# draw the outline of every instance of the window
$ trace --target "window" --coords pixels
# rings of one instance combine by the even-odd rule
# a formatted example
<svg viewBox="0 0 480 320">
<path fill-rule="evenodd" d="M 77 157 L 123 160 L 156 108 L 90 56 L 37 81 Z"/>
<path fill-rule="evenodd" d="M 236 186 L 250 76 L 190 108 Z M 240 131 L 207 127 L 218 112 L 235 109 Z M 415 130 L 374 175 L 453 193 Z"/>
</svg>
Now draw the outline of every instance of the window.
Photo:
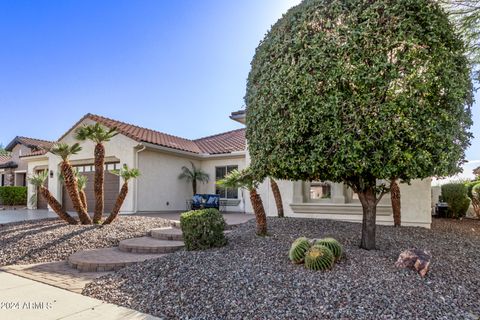
<svg viewBox="0 0 480 320">
<path fill-rule="evenodd" d="M 310 200 L 315 200 L 330 199 L 331 197 L 331 187 L 329 183 L 319 182 L 312 182 L 310 185 L 310 190 L 309 194 L 310 196 Z"/>
<path fill-rule="evenodd" d="M 238 199 L 238 189 L 236 188 L 224 188 L 216 187 L 216 194 L 220 195 L 221 198 L 226 199 Z M 226 166 L 216 167 L 215 170 L 215 180 L 217 181 L 223 179 L 226 175 L 234 170 L 238 170 L 238 166 L 236 165 L 229 165 L 231 166 Z"/>
</svg>

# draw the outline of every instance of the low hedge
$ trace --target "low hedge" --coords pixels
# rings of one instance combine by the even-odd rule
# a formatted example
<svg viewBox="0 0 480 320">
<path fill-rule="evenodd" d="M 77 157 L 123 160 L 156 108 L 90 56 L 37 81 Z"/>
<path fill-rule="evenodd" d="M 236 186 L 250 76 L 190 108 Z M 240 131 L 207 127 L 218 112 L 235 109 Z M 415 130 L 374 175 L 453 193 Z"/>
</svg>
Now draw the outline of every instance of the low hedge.
<svg viewBox="0 0 480 320">
<path fill-rule="evenodd" d="M 225 221 L 221 213 L 216 209 L 204 209 L 202 210 L 196 210 L 183 213 L 180 218 L 180 222 L 186 249 L 190 251 L 193 250 L 202 250 L 211 248 L 224 246 L 227 242 L 224 235 L 225 225 Z"/>
<path fill-rule="evenodd" d="M 4 187 L 0 187 L 0 202 L 4 205 L 12 206 L 17 205 L 26 205 L 27 203 L 27 187 L 17 186 L 2 186 Z"/>
<path fill-rule="evenodd" d="M 465 217 L 466 214 L 470 205 L 470 199 L 468 196 L 468 190 L 467 186 L 463 183 L 450 183 L 442 185 L 441 190 L 443 202 L 444 201 L 448 203 L 449 209 L 447 213 L 447 217 L 452 218 L 460 218 Z"/>
</svg>

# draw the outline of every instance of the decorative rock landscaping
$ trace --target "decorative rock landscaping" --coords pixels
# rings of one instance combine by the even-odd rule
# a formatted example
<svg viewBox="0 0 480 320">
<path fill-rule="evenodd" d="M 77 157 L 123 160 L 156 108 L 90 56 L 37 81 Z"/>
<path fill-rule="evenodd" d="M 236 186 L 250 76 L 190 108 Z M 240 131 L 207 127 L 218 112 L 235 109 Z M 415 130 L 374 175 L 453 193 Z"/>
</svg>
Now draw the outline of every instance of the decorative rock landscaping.
<svg viewBox="0 0 480 320">
<path fill-rule="evenodd" d="M 366 251 L 358 248 L 361 231 L 361 224 L 312 219 L 268 219 L 270 237 L 255 237 L 255 225 L 253 221 L 237 228 L 228 235 L 228 244 L 224 247 L 203 251 L 180 251 L 122 269 L 114 274 L 99 278 L 85 288 L 83 294 L 168 319 L 413 319 L 477 319 L 480 315 L 480 277 L 474 272 L 480 268 L 480 221 L 434 220 L 432 230 L 405 227 L 399 228 L 378 226 L 377 235 L 378 251 Z M 347 254 L 329 272 L 314 272 L 291 263 L 287 256 L 291 243 L 301 235 L 311 238 L 335 237 L 342 245 Z M 397 258 L 404 248 L 418 247 L 429 251 L 433 257 L 430 273 L 423 279 L 414 271 L 394 267 Z"/>
</svg>

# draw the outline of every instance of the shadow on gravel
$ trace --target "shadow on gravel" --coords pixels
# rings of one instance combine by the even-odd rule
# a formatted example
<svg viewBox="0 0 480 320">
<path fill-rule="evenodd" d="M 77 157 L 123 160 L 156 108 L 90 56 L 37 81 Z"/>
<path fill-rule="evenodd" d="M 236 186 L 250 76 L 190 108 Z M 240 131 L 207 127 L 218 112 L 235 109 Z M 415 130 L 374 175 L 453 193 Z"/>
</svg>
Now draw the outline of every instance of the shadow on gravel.
<svg viewBox="0 0 480 320">
<path fill-rule="evenodd" d="M 11 264 L 16 264 L 24 259 L 28 257 L 34 257 L 36 254 L 41 253 L 50 249 L 61 243 L 66 242 L 71 239 L 84 233 L 89 231 L 93 228 L 95 228 L 95 226 L 90 227 L 88 226 L 86 227 L 85 227 L 55 239 L 53 241 L 45 243 L 45 244 L 40 247 L 33 249 L 32 249 L 28 251 L 17 259 L 13 260 Z"/>
<path fill-rule="evenodd" d="M 57 225 L 42 226 L 33 228 L 25 229 L 21 230 L 18 235 L 3 238 L 3 232 L 0 232 L 0 243 L 6 243 L 15 242 L 27 236 L 32 235 L 43 232 L 60 228 L 65 226 L 67 225 L 61 224 L 55 224 Z M 18 232 L 18 228 L 14 231 Z"/>
</svg>

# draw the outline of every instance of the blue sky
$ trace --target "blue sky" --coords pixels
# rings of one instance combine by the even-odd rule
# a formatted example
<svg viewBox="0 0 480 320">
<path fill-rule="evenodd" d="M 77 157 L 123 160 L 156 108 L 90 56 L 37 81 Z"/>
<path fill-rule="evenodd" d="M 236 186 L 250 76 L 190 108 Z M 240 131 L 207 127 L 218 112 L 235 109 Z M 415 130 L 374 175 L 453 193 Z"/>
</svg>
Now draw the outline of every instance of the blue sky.
<svg viewBox="0 0 480 320">
<path fill-rule="evenodd" d="M 42 1 L 34 0 L 0 0 L 0 104 L 1 118 L 0 143 L 7 144 L 15 135 L 21 135 L 55 140 L 85 113 L 91 112 L 187 138 L 196 138 L 241 127 L 228 118 L 230 112 L 242 108 L 246 80 L 255 48 L 269 28 L 288 9 L 300 0 L 248 0 L 236 1 L 214 0 L 75 0 Z M 471 160 L 479 160 L 480 142 L 476 137 L 466 156 Z M 474 109 L 474 135 L 480 136 L 480 115 L 477 104 Z M 14 113 L 14 119 L 3 119 L 5 115 Z"/>
</svg>

